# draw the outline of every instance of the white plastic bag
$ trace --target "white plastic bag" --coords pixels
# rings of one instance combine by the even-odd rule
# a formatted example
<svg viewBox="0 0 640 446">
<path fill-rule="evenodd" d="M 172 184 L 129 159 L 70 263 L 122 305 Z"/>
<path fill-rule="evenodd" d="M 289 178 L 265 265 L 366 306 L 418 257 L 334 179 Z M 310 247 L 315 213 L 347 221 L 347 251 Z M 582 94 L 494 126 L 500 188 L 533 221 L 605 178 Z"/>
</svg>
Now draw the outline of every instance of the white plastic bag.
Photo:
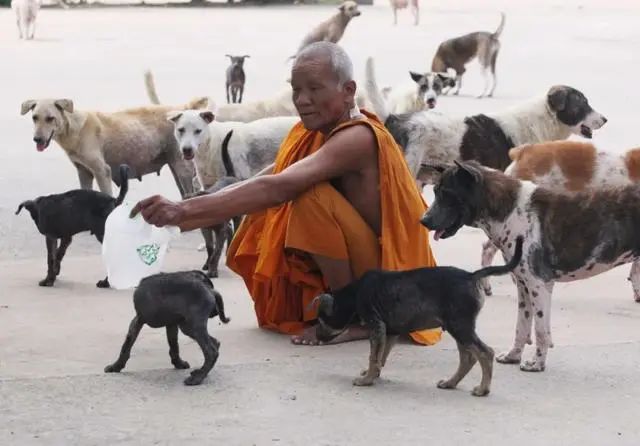
<svg viewBox="0 0 640 446">
<path fill-rule="evenodd" d="M 170 240 L 179 235 L 180 231 L 178 227 L 169 227 L 159 228 L 145 222 L 141 215 L 129 218 L 131 207 L 125 202 L 113 210 L 108 217 L 105 224 L 105 232 L 102 247 L 102 256 L 107 272 L 110 285 L 116 289 L 126 289 L 136 287 L 142 278 L 160 272 Z"/>
</svg>

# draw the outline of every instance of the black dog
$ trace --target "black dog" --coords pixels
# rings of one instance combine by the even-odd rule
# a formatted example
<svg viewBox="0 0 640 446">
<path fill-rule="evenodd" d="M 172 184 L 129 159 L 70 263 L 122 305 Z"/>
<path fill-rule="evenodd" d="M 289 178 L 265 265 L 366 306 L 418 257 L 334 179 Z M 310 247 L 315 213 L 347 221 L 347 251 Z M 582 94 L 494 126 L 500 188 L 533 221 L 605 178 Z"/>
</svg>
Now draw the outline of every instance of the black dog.
<svg viewBox="0 0 640 446">
<path fill-rule="evenodd" d="M 225 56 L 230 58 L 231 62 L 226 71 L 226 91 L 227 103 L 241 103 L 243 95 L 246 78 L 243 67 L 245 59 L 251 57 L 247 55 L 237 56 L 227 55 Z"/>
<path fill-rule="evenodd" d="M 119 169 L 120 181 L 120 191 L 117 199 L 98 191 L 82 189 L 69 191 L 65 193 L 43 196 L 21 203 L 16 212 L 16 216 L 24 208 L 28 210 L 40 233 L 46 237 L 48 260 L 48 268 L 46 278 L 40 281 L 38 285 L 48 287 L 53 286 L 55 279 L 59 275 L 61 262 L 71 242 L 74 235 L 89 230 L 102 244 L 106 219 L 116 206 L 120 205 L 126 196 L 128 188 L 129 167 L 122 164 Z M 108 277 L 96 283 L 99 288 L 109 288 Z"/>
<path fill-rule="evenodd" d="M 133 296 L 136 315 L 132 320 L 118 359 L 104 369 L 106 373 L 121 372 L 130 356 L 131 349 L 142 327 L 146 324 L 153 328 L 166 327 L 167 337 L 170 349 L 169 353 L 172 363 L 176 369 L 187 369 L 191 366 L 180 358 L 178 342 L 178 326 L 183 333 L 196 341 L 202 350 L 205 359 L 202 367 L 191 372 L 190 376 L 183 381 L 187 385 L 199 385 L 213 367 L 218 357 L 220 342 L 208 334 L 207 327 L 208 319 L 219 315 L 221 321 L 226 324 L 231 320 L 225 316 L 222 296 L 215 290 L 211 281 L 205 274 L 199 271 L 182 272 L 158 274 L 142 279 Z"/>
<path fill-rule="evenodd" d="M 395 272 L 385 271 L 369 271 L 358 280 L 333 294 L 324 294 L 317 297 L 319 303 L 316 336 L 321 341 L 326 343 L 338 335 L 359 316 L 369 328 L 371 348 L 368 368 L 353 383 L 359 386 L 372 385 L 375 379 L 379 377 L 388 355 L 399 335 L 421 330 L 441 327 L 450 333 L 456 341 L 459 350 L 460 364 L 454 376 L 437 384 L 439 388 L 448 389 L 455 388 L 478 360 L 482 368 L 482 379 L 480 385 L 474 388 L 472 394 L 476 396 L 486 396 L 490 391 L 494 351 L 481 341 L 475 331 L 476 320 L 483 303 L 483 298 L 479 291 L 479 281 L 484 277 L 506 274 L 513 270 L 521 260 L 523 237 L 518 237 L 516 244 L 516 253 L 506 266 L 488 267 L 472 273 L 453 267 L 437 267 Z"/>
<path fill-rule="evenodd" d="M 202 269 L 208 271 L 208 275 L 213 278 L 218 277 L 218 266 L 225 240 L 229 245 L 241 221 L 241 217 L 233 217 L 233 229 L 229 221 L 213 226 L 201 229 L 207 252 L 207 259 Z M 228 152 L 228 145 L 234 131 L 229 131 L 223 140 L 221 147 L 221 155 L 224 167 L 227 175 L 221 178 L 212 186 L 205 191 L 200 191 L 188 196 L 188 198 L 206 195 L 218 192 L 223 189 L 240 181 L 236 176 L 234 167 Z M 215 235 L 215 245 L 214 242 L 214 233 Z"/>
</svg>

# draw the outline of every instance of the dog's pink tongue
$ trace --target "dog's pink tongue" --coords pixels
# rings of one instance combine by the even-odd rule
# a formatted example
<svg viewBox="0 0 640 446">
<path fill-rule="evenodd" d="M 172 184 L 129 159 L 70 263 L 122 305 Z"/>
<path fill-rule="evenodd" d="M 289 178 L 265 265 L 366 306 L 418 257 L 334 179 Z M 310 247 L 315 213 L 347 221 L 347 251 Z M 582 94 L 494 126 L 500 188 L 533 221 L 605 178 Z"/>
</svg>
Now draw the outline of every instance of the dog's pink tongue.
<svg viewBox="0 0 640 446">
<path fill-rule="evenodd" d="M 444 232 L 444 230 L 437 230 L 434 234 L 434 240 L 437 241 L 438 241 Z"/>
<path fill-rule="evenodd" d="M 36 145 L 37 151 L 40 152 L 44 151 L 46 149 L 46 145 L 42 143 L 40 143 Z"/>
</svg>

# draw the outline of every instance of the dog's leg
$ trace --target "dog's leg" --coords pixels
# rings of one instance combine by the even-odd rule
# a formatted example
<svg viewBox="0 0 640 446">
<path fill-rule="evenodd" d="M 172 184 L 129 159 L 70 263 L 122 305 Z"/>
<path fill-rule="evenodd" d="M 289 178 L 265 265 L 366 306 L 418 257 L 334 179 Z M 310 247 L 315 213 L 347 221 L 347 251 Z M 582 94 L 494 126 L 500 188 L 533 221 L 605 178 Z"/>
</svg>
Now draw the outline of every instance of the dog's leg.
<svg viewBox="0 0 640 446">
<path fill-rule="evenodd" d="M 488 67 L 482 66 L 481 71 L 482 71 L 483 79 L 484 84 L 482 92 L 479 96 L 477 96 L 478 99 L 483 98 L 487 93 L 489 89 L 489 80 Z"/>
<path fill-rule="evenodd" d="M 60 274 L 61 262 L 65 255 L 68 248 L 72 241 L 72 237 L 66 237 L 61 239 L 61 243 L 57 250 L 55 262 L 55 273 L 57 277 Z"/>
<path fill-rule="evenodd" d="M 388 356 L 391 350 L 395 345 L 396 344 L 399 337 L 400 336 L 394 335 L 387 335 L 381 363 L 381 367 L 384 367 L 386 364 Z"/>
<path fill-rule="evenodd" d="M 238 103 L 242 103 L 243 94 L 244 90 L 244 85 L 241 85 L 239 88 L 239 96 Z"/>
<path fill-rule="evenodd" d="M 453 94 L 456 95 L 458 95 L 460 91 L 462 84 L 462 73 L 456 73 L 456 89 Z"/>
<path fill-rule="evenodd" d="M 180 193 L 183 198 L 188 194 L 192 194 L 194 191 L 194 184 L 193 178 L 196 177 L 195 169 L 192 162 L 188 162 L 184 160 L 179 155 L 174 158 L 174 160 L 169 163 L 169 167 L 175 182 L 178 188 Z"/>
<path fill-rule="evenodd" d="M 99 156 L 95 155 L 93 158 L 85 160 L 85 167 L 91 171 L 96 180 L 98 187 L 101 192 L 106 193 L 113 196 L 112 185 L 112 175 L 110 166 Z"/>
<path fill-rule="evenodd" d="M 472 390 L 472 395 L 477 396 L 485 396 L 489 394 L 491 385 L 493 368 L 494 351 L 480 340 L 474 332 L 473 341 L 469 348 L 470 351 L 479 362 L 482 370 L 482 374 L 481 383 Z"/>
<path fill-rule="evenodd" d="M 74 163 L 77 170 L 80 186 L 83 189 L 91 190 L 92 188 L 94 177 L 90 170 L 78 163 Z"/>
<path fill-rule="evenodd" d="M 215 243 L 213 251 L 208 260 L 208 270 L 209 277 L 218 277 L 218 266 L 221 255 L 225 242 L 227 238 L 229 222 L 224 223 L 216 226 L 215 231 Z"/>
<path fill-rule="evenodd" d="M 230 86 L 228 82 L 226 85 L 226 97 L 227 103 L 230 103 Z"/>
<path fill-rule="evenodd" d="M 46 236 L 47 256 L 47 275 L 44 279 L 39 282 L 39 285 L 45 287 L 49 287 L 53 286 L 56 276 L 56 264 L 57 246 L 58 242 L 56 238 Z"/>
<path fill-rule="evenodd" d="M 531 344 L 532 315 L 532 308 L 531 297 L 529 294 L 530 290 L 521 277 L 516 275 L 518 292 L 518 311 L 516 333 L 514 345 L 508 353 L 503 353 L 496 358 L 497 362 L 504 364 L 519 364 L 524 350 L 525 344 Z"/>
<path fill-rule="evenodd" d="M 553 282 L 547 283 L 538 280 L 536 281 L 529 281 L 528 286 L 531 294 L 532 308 L 531 319 L 535 318 L 536 351 L 532 359 L 520 365 L 520 370 L 530 372 L 540 372 L 545 370 L 547 352 L 549 348 L 553 346 L 551 335 L 550 324 L 551 296 L 553 288 Z"/>
<path fill-rule="evenodd" d="M 631 270 L 630 272 L 629 281 L 631 281 L 634 293 L 634 298 L 636 302 L 640 302 L 640 260 L 635 260 L 632 264 Z"/>
<path fill-rule="evenodd" d="M 117 360 L 112 364 L 105 367 L 104 371 L 107 373 L 120 372 L 125 366 L 130 356 L 131 350 L 144 324 L 137 315 L 132 320 L 130 324 L 129 329 L 124 342 L 122 346 L 120 354 Z"/>
<path fill-rule="evenodd" d="M 386 340 L 386 329 L 385 324 L 381 321 L 376 321 L 369 324 L 370 330 L 370 349 L 369 368 L 362 373 L 360 377 L 356 378 L 352 383 L 356 386 L 369 386 L 373 384 L 375 379 L 379 377 L 382 365 L 382 359 L 385 348 Z"/>
<path fill-rule="evenodd" d="M 205 242 L 205 246 L 207 254 L 207 257 L 204 264 L 202 268 L 204 270 L 209 270 L 210 265 L 210 261 L 213 251 L 213 245 L 214 243 L 212 230 L 209 228 L 202 228 L 201 231 Z"/>
<path fill-rule="evenodd" d="M 491 240 L 487 240 L 482 246 L 481 265 L 484 268 L 490 266 L 497 251 L 498 250 Z M 485 294 L 488 296 L 492 295 L 492 290 L 490 280 L 488 276 L 481 281 Z"/>
<path fill-rule="evenodd" d="M 469 349 L 456 339 L 459 353 L 459 365 L 457 370 L 453 376 L 447 380 L 442 380 L 438 382 L 437 387 L 441 389 L 454 389 L 463 378 L 465 377 L 475 364 L 476 359 Z M 452 333 L 451 333 L 454 338 L 457 337 Z"/>
<path fill-rule="evenodd" d="M 171 325 L 166 327 L 166 331 L 169 348 L 169 353 L 171 360 L 172 365 L 177 369 L 186 369 L 190 368 L 189 363 L 181 359 L 179 354 L 178 333 L 178 325 Z"/>
<path fill-rule="evenodd" d="M 194 326 L 184 323 L 180 325 L 180 329 L 188 336 L 192 337 L 198 344 L 202 350 L 205 359 L 202 367 L 191 372 L 190 376 L 185 379 L 185 385 L 199 385 L 204 379 L 213 367 L 218 357 L 219 341 L 217 345 L 207 333 L 206 320 Z"/>
<path fill-rule="evenodd" d="M 496 63 L 499 50 L 496 49 L 492 55 L 491 58 L 491 69 L 493 84 L 492 82 L 492 87 L 488 95 L 488 97 L 493 97 L 494 92 L 497 85 L 496 67 Z"/>
<path fill-rule="evenodd" d="M 397 25 L 397 9 L 395 8 L 393 8 L 394 20 L 394 25 Z"/>
<path fill-rule="evenodd" d="M 412 10 L 414 17 L 414 26 L 418 26 L 419 24 L 419 7 L 418 0 L 416 0 L 415 5 L 414 5 Z"/>
</svg>

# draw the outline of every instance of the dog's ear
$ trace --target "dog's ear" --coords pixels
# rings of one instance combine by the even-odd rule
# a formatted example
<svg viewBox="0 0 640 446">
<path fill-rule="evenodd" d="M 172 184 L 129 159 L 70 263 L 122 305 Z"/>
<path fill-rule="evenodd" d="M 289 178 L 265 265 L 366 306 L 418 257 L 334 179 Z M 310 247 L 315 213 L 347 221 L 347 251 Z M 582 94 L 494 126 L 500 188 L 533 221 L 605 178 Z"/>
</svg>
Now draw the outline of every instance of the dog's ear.
<svg viewBox="0 0 640 446">
<path fill-rule="evenodd" d="M 479 170 L 467 163 L 456 160 L 454 162 L 458 169 L 455 175 L 462 180 L 466 186 L 471 186 L 480 182 L 482 176 Z"/>
<path fill-rule="evenodd" d="M 517 147 L 516 147 L 509 150 L 508 155 L 511 160 L 514 161 L 518 160 L 525 149 L 531 145 L 522 145 Z"/>
<path fill-rule="evenodd" d="M 440 163 L 436 164 L 432 164 L 422 163 L 419 170 L 417 175 L 417 179 L 426 183 L 434 184 L 438 181 L 444 172 L 444 171 L 453 166 L 448 164 Z"/>
<path fill-rule="evenodd" d="M 342 4 L 337 8 L 341 11 L 344 12 L 346 8 L 346 4 L 344 3 Z"/>
<path fill-rule="evenodd" d="M 210 123 L 214 121 L 215 117 L 214 113 L 210 111 L 204 111 L 199 114 L 199 115 L 206 123 Z"/>
<path fill-rule="evenodd" d="M 241 56 L 243 59 L 246 58 L 250 58 L 250 55 L 245 55 Z"/>
<path fill-rule="evenodd" d="M 232 60 L 233 60 L 233 56 L 229 54 L 225 54 L 225 57 L 227 57 L 231 59 Z"/>
<path fill-rule="evenodd" d="M 456 83 L 455 78 L 451 76 L 447 73 L 437 73 L 437 75 L 442 82 L 444 87 L 455 87 Z"/>
<path fill-rule="evenodd" d="M 171 111 L 167 113 L 167 120 L 175 123 L 179 120 L 183 113 L 182 111 Z"/>
<path fill-rule="evenodd" d="M 417 83 L 420 83 L 424 77 L 424 74 L 420 74 L 412 71 L 409 71 L 410 76 L 413 81 Z"/>
<path fill-rule="evenodd" d="M 37 101 L 35 100 L 25 100 L 21 105 L 21 115 L 24 115 L 30 111 L 32 111 L 35 107 L 37 105 Z"/>
<path fill-rule="evenodd" d="M 73 113 L 74 109 L 74 105 L 72 100 L 68 99 L 59 99 L 54 101 L 54 105 L 62 112 L 62 111 L 66 111 L 68 113 Z"/>
<path fill-rule="evenodd" d="M 566 87 L 562 86 L 553 86 L 549 91 L 547 96 L 547 100 L 551 108 L 556 111 L 561 111 L 565 109 L 567 100 L 568 94 Z"/>
</svg>

